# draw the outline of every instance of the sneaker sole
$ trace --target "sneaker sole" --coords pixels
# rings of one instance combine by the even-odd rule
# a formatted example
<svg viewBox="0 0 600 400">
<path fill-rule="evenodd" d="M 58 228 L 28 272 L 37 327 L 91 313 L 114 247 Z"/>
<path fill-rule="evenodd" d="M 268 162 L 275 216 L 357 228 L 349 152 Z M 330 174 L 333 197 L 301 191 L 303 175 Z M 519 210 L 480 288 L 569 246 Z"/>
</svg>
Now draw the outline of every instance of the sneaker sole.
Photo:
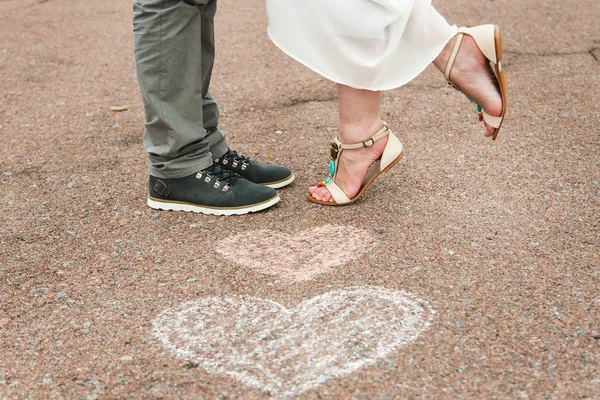
<svg viewBox="0 0 600 400">
<path fill-rule="evenodd" d="M 236 207 L 219 207 L 203 206 L 195 204 L 182 202 L 161 200 L 149 197 L 147 203 L 150 208 L 168 211 L 179 211 L 200 213 L 212 215 L 240 215 L 263 210 L 272 206 L 281 200 L 278 194 L 272 198 L 266 201 L 246 206 Z"/>
<path fill-rule="evenodd" d="M 276 189 L 281 188 L 290 184 L 294 181 L 295 177 L 296 176 L 292 173 L 289 177 L 284 179 L 284 180 L 273 182 L 262 184 L 264 186 Z"/>
</svg>

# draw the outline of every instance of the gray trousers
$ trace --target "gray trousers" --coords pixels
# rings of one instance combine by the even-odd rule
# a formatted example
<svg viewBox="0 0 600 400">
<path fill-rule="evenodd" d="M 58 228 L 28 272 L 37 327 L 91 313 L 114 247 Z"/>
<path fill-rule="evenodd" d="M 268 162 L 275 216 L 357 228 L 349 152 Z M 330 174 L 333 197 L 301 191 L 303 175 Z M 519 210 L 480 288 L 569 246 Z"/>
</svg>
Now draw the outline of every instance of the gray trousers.
<svg viewBox="0 0 600 400">
<path fill-rule="evenodd" d="M 133 0 L 134 50 L 138 80 L 144 104 L 145 116 L 144 148 L 148 155 L 148 168 L 151 175 L 166 179 L 180 178 L 197 172 L 212 165 L 214 160 L 225 154 L 228 149 L 225 138 L 218 128 L 219 109 L 208 90 L 214 62 L 214 18 L 217 7 L 217 0 Z"/>
</svg>

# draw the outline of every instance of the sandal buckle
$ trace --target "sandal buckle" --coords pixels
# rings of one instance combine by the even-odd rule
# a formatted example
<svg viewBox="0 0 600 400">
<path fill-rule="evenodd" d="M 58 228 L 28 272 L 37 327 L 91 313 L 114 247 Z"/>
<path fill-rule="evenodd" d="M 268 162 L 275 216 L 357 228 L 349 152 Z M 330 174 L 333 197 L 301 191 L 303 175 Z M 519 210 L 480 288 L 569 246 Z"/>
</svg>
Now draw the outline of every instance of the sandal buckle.
<svg viewBox="0 0 600 400">
<path fill-rule="evenodd" d="M 372 146 L 375 142 L 375 141 L 372 137 L 362 142 L 362 144 L 364 147 L 368 147 Z"/>
<path fill-rule="evenodd" d="M 448 80 L 448 85 L 454 89 L 460 92 L 461 91 L 453 82 L 449 81 Z"/>
</svg>

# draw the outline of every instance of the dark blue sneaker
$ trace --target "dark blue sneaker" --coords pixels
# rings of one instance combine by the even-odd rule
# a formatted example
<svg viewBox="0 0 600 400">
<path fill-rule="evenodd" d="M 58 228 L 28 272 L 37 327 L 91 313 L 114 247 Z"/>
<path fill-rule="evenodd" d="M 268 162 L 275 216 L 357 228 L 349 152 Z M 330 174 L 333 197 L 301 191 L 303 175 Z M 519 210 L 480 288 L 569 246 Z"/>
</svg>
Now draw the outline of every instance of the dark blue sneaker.
<svg viewBox="0 0 600 400">
<path fill-rule="evenodd" d="M 229 149 L 227 153 L 215 161 L 216 164 L 230 171 L 235 172 L 251 182 L 276 189 L 281 188 L 288 185 L 294 181 L 295 177 L 290 169 L 280 166 L 260 163 L 243 156 Z"/>
<path fill-rule="evenodd" d="M 276 191 L 272 188 L 253 183 L 234 173 L 226 170 L 216 164 L 202 171 L 179 179 L 163 179 L 152 176 L 149 179 L 149 187 L 148 206 L 154 209 L 194 212 L 217 215 L 236 215 L 263 210 L 276 204 L 280 199 Z"/>
</svg>

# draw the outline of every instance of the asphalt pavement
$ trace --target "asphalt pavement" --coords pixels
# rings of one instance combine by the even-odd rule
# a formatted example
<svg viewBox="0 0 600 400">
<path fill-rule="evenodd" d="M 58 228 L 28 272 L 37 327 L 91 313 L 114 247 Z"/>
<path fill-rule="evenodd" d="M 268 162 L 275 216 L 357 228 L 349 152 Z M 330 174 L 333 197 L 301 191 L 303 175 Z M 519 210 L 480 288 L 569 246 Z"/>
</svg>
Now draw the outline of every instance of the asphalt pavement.
<svg viewBox="0 0 600 400">
<path fill-rule="evenodd" d="M 308 398 L 555 399 L 600 398 L 600 29 L 600 4 L 595 0 L 454 0 L 433 1 L 450 23 L 497 23 L 504 31 L 504 68 L 510 93 L 507 118 L 496 142 L 485 138 L 472 105 L 432 67 L 406 86 L 383 93 L 382 114 L 405 146 L 405 159 L 377 181 L 355 205 L 323 208 L 306 200 L 306 188 L 327 175 L 328 143 L 337 133 L 336 86 L 284 55 L 269 41 L 264 1 L 220 1 L 216 24 L 217 56 L 211 91 L 222 108 L 220 124 L 232 148 L 256 160 L 286 165 L 296 172 L 296 182 L 279 192 L 282 200 L 266 212 L 233 217 L 155 211 L 146 207 L 147 173 L 142 141 L 144 114 L 134 69 L 131 0 L 0 0 L 0 398 L 72 399 L 161 398 Z"/>
</svg>

